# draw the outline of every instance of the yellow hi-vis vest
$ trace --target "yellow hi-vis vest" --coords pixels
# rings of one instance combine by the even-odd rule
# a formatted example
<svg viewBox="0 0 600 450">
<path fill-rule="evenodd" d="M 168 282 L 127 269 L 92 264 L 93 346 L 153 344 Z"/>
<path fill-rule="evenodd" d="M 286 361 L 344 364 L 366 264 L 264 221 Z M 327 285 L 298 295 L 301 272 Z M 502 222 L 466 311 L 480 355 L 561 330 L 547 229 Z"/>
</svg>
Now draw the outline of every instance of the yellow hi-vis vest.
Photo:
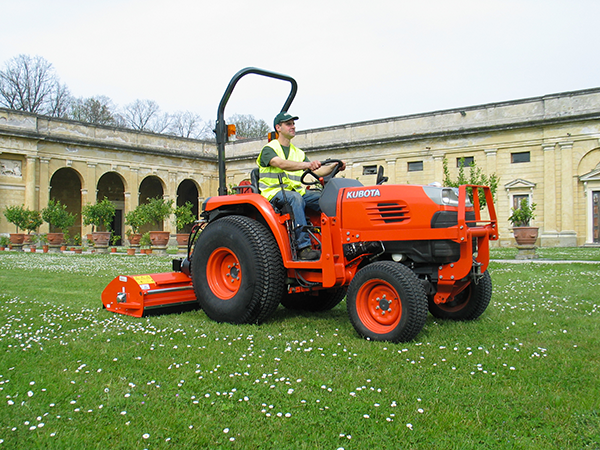
<svg viewBox="0 0 600 450">
<path fill-rule="evenodd" d="M 271 166 L 266 167 L 262 167 L 260 162 L 262 150 L 257 159 L 257 163 L 259 167 L 260 176 L 259 183 L 259 188 L 263 196 L 270 200 L 281 190 L 279 179 L 279 174 L 283 174 L 282 179 L 284 189 L 289 190 L 293 190 L 304 196 L 305 189 L 300 181 L 303 170 L 293 171 L 285 171 L 279 168 Z M 298 162 L 303 162 L 305 159 L 305 153 L 290 143 L 290 151 L 287 159 L 281 145 L 278 140 L 273 140 L 266 145 L 273 149 L 280 158 Z"/>
</svg>

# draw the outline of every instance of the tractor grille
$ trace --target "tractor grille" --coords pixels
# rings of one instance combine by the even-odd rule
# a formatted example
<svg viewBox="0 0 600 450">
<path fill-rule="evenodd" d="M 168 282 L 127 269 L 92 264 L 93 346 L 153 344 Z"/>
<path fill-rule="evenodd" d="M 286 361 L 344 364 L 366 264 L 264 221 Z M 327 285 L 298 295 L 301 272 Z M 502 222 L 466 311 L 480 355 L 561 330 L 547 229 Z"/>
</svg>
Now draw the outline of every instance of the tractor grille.
<svg viewBox="0 0 600 450">
<path fill-rule="evenodd" d="M 410 219 L 408 205 L 397 203 L 379 203 L 375 206 L 367 207 L 367 213 L 372 221 L 380 223 L 396 223 L 405 221 Z"/>
</svg>

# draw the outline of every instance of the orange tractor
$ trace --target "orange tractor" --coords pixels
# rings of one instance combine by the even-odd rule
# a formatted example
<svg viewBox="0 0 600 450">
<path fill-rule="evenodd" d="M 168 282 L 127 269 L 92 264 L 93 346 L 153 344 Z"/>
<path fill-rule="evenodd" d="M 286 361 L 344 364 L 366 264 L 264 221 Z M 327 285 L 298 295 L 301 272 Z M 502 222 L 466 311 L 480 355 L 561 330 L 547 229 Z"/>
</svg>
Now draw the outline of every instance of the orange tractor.
<svg viewBox="0 0 600 450">
<path fill-rule="evenodd" d="M 316 311 L 329 310 L 346 298 L 348 315 L 358 334 L 367 339 L 401 342 L 413 339 L 424 326 L 428 310 L 434 317 L 458 320 L 474 320 L 484 312 L 491 300 L 492 282 L 488 270 L 490 240 L 498 239 L 497 221 L 490 187 L 465 185 L 458 188 L 416 185 L 390 185 L 380 166 L 375 185 L 365 186 L 357 180 L 337 177 L 342 161 L 328 160 L 322 164 L 337 164 L 331 174 L 323 179 L 307 170 L 301 178 L 304 183 L 322 189 L 320 201 L 321 214 L 307 212 L 311 225 L 306 228 L 321 256 L 317 261 L 297 260 L 292 213 L 285 203 L 275 206 L 260 195 L 257 181 L 258 171 L 253 171 L 250 184 L 234 188 L 232 195 L 227 192 L 225 169 L 225 145 L 228 135 L 224 117 L 225 106 L 237 82 L 249 73 L 290 82 L 291 91 L 281 111 L 287 111 L 296 94 L 297 84 L 292 77 L 255 68 L 245 68 L 232 78 L 219 105 L 216 127 L 219 170 L 219 195 L 206 199 L 190 237 L 187 258 L 174 261 L 173 273 L 116 277 L 105 290 L 102 297 L 104 306 L 111 311 L 139 316 L 149 308 L 196 301 L 211 320 L 240 324 L 265 322 L 281 303 L 286 308 Z"/>
</svg>

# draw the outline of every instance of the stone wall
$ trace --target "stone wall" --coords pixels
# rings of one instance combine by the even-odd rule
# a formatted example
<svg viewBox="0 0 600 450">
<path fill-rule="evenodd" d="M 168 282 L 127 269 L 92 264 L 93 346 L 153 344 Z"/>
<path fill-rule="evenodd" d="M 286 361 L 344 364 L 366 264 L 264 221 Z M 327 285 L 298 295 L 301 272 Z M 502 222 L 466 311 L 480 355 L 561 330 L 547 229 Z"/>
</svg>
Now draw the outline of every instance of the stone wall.
<svg viewBox="0 0 600 450">
<path fill-rule="evenodd" d="M 443 180 L 443 159 L 447 160 L 453 177 L 457 172 L 457 159 L 473 157 L 486 174 L 494 173 L 501 177 L 496 202 L 500 225 L 501 245 L 512 245 L 513 241 L 508 219 L 515 201 L 525 196 L 537 204 L 537 216 L 533 225 L 541 227 L 541 246 L 567 246 L 600 243 L 598 220 L 598 200 L 600 193 L 600 88 L 526 99 L 300 131 L 294 141 L 295 145 L 305 150 L 311 159 L 343 158 L 348 166 L 344 176 L 357 179 L 367 185 L 375 182 L 372 168 L 382 165 L 391 183 L 426 184 Z M 39 209 L 47 204 L 52 177 L 65 167 L 74 170 L 81 181 L 81 205 L 94 201 L 99 181 L 108 173 L 116 173 L 122 181 L 124 193 L 124 214 L 138 204 L 140 186 L 151 177 L 162 185 L 165 197 L 175 199 L 181 182 L 192 180 L 198 188 L 199 202 L 218 191 L 216 151 L 213 143 L 113 128 L 93 126 L 0 109 L 0 208 L 10 204 L 20 204 Z M 247 178 L 266 139 L 237 140 L 227 145 L 227 184 L 234 185 Z M 6 234 L 12 227 L 1 217 L 0 232 Z M 171 224 L 165 224 L 167 230 L 174 231 Z M 301 129 L 301 118 L 296 127 Z"/>
</svg>

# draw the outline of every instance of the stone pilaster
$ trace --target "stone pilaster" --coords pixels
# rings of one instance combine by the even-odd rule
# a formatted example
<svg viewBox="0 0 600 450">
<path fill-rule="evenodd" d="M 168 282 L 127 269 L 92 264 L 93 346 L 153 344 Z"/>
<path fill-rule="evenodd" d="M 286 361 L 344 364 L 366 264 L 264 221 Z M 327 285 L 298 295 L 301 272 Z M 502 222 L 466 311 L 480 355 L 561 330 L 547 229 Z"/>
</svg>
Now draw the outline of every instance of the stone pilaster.
<svg viewBox="0 0 600 450">
<path fill-rule="evenodd" d="M 25 173 L 25 207 L 32 210 L 37 210 L 39 205 L 38 204 L 38 200 L 36 194 L 36 187 L 40 188 L 39 187 L 37 176 L 37 157 L 33 156 L 27 156 L 26 160 Z"/>
<path fill-rule="evenodd" d="M 561 188 L 560 192 L 561 196 L 561 224 L 559 234 L 559 245 L 565 247 L 570 247 L 577 246 L 577 234 L 575 231 L 574 222 L 576 202 L 574 195 L 573 162 L 573 142 L 562 142 L 558 144 L 560 148 L 561 172 Z"/>
<path fill-rule="evenodd" d="M 543 229 L 540 235 L 540 242 L 542 247 L 549 247 L 556 246 L 558 242 L 558 231 L 556 201 L 557 201 L 556 190 L 556 160 L 555 143 L 542 144 L 544 168 L 543 173 L 544 173 L 543 214 Z"/>
</svg>

